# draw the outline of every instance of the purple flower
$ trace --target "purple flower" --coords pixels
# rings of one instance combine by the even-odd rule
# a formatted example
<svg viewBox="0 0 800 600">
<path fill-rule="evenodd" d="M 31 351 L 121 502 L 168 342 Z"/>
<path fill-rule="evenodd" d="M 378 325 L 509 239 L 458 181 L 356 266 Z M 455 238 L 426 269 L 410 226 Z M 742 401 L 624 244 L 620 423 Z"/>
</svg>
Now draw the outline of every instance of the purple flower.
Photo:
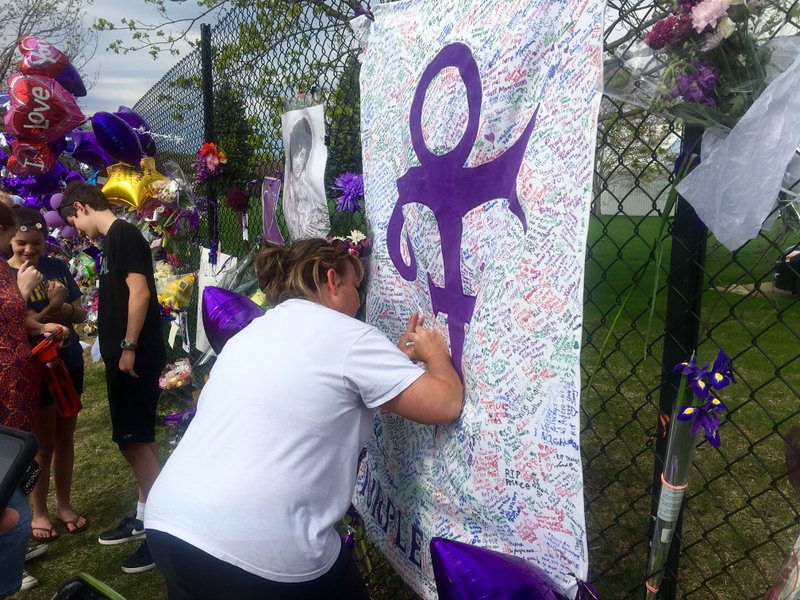
<svg viewBox="0 0 800 600">
<path fill-rule="evenodd" d="M 716 89 L 717 81 L 715 71 L 706 63 L 699 63 L 697 66 L 696 81 L 701 90 L 707 93 L 713 93 Z"/>
<path fill-rule="evenodd" d="M 735 383 L 735 380 L 730 359 L 724 351 L 720 350 L 708 375 L 711 384 L 716 391 L 727 386 L 731 383 Z"/>
<path fill-rule="evenodd" d="M 237 212 L 244 212 L 248 210 L 250 197 L 247 192 L 238 186 L 235 186 L 228 190 L 226 196 L 226 200 L 228 207 Z"/>
<path fill-rule="evenodd" d="M 708 372 L 708 365 L 698 369 L 696 362 L 696 356 L 693 355 L 691 361 L 678 364 L 675 368 L 673 372 L 681 372 L 695 395 L 703 399 L 707 399 L 710 391 L 710 387 L 706 379 Z"/>
<path fill-rule="evenodd" d="M 364 196 L 364 188 L 363 175 L 351 172 L 347 172 L 338 176 L 334 182 L 334 188 L 341 191 L 342 195 L 338 198 L 336 207 L 339 212 L 346 212 L 353 213 L 362 208 L 360 201 Z"/>
<path fill-rule="evenodd" d="M 673 88 L 669 92 L 673 98 L 681 96 L 684 102 L 707 105 L 712 107 L 717 105 L 712 95 L 716 92 L 717 77 L 712 67 L 705 62 L 697 61 L 687 66 L 687 70 L 675 77 Z"/>
<path fill-rule="evenodd" d="M 720 420 L 715 413 L 727 410 L 724 404 L 717 398 L 711 397 L 706 403 L 699 407 L 688 405 L 682 407 L 677 419 L 681 421 L 693 421 L 690 430 L 690 435 L 694 436 L 702 426 L 704 432 L 704 438 L 713 446 L 718 448 L 721 444 L 719 433 Z"/>
<path fill-rule="evenodd" d="M 680 372 L 685 377 L 695 396 L 706 401 L 700 407 L 690 404 L 682 406 L 677 419 L 681 421 L 693 421 L 689 432 L 693 437 L 702 426 L 706 440 L 713 446 L 719 447 L 721 443 L 718 430 L 720 422 L 716 414 L 727 410 L 726 406 L 716 397 L 711 393 L 712 389 L 721 389 L 734 381 L 731 361 L 724 351 L 720 350 L 710 370 L 708 365 L 697 368 L 696 356 L 692 355 L 691 361 L 677 364 L 673 372 Z"/>
</svg>

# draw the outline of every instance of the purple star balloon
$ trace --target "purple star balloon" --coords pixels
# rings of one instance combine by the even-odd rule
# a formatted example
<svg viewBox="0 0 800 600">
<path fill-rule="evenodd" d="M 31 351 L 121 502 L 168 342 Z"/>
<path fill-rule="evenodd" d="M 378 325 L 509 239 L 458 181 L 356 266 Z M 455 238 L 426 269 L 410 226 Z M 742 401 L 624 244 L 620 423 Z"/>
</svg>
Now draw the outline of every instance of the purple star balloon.
<svg viewBox="0 0 800 600">
<path fill-rule="evenodd" d="M 254 319 L 264 314 L 263 310 L 252 300 L 239 294 L 217 287 L 209 286 L 204 289 L 202 299 L 202 315 L 205 332 L 211 346 L 217 354 L 221 352 L 227 341 L 249 324 Z"/>
</svg>

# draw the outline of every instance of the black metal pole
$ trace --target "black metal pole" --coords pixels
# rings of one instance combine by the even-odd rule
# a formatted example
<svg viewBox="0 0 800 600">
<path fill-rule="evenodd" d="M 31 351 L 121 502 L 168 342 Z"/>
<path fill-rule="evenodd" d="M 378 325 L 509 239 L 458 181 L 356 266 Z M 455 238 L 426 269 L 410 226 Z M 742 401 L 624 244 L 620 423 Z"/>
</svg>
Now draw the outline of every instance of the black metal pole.
<svg viewBox="0 0 800 600">
<path fill-rule="evenodd" d="M 214 127 L 213 77 L 211 47 L 211 29 L 209 25 L 201 24 L 201 57 L 204 131 L 204 141 L 213 143 L 216 141 Z M 218 227 L 217 200 L 213 183 L 209 178 L 207 182 L 208 208 L 208 235 L 211 263 L 215 264 L 218 245 Z"/>
<path fill-rule="evenodd" d="M 704 285 L 704 271 L 706 252 L 707 229 L 697 216 L 690 204 L 680 196 L 676 204 L 676 212 L 672 230 L 672 243 L 669 273 L 667 280 L 668 290 L 659 406 L 661 413 L 671 416 L 676 399 L 681 375 L 672 371 L 675 365 L 688 360 L 697 347 L 699 335 L 701 302 Z M 680 551 L 680 536 L 682 521 L 681 511 L 665 566 L 664 576 L 659 591 L 659 597 L 663 600 L 675 600 L 677 591 L 677 576 Z M 687 172 L 699 162 L 700 146 L 703 128 L 695 126 L 685 126 L 680 155 L 676 163 L 675 173 Z M 654 465 L 651 515 L 656 514 L 667 442 L 667 438 L 659 434 L 656 445 L 656 459 Z M 651 521 L 649 539 L 652 539 L 654 523 Z M 663 431 L 663 426 L 659 423 L 659 431 Z"/>
</svg>

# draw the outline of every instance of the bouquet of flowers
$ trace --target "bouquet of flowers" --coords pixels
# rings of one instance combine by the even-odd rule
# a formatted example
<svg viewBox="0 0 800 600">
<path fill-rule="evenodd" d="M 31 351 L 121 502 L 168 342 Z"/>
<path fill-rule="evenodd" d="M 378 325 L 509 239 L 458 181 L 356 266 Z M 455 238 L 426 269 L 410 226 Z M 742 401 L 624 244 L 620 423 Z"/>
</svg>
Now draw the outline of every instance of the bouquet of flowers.
<svg viewBox="0 0 800 600">
<path fill-rule="evenodd" d="M 158 301 L 161 306 L 161 313 L 164 320 L 171 321 L 175 319 L 175 313 L 188 310 L 195 281 L 195 274 L 178 274 L 174 266 L 168 262 L 162 260 L 156 262 L 154 268 L 154 276 Z"/>
<path fill-rule="evenodd" d="M 159 380 L 160 387 L 163 391 L 160 401 L 161 406 L 160 413 L 166 424 L 175 430 L 175 438 L 172 443 L 177 444 L 188 426 L 196 411 L 195 393 L 197 393 L 192 368 L 188 358 L 183 358 L 166 366 Z"/>
<path fill-rule="evenodd" d="M 172 391 L 170 390 L 191 391 L 194 387 L 194 380 L 192 368 L 188 358 L 183 358 L 167 366 L 159 379 L 159 385 L 162 390 Z"/>
<path fill-rule="evenodd" d="M 688 362 L 677 365 L 674 371 L 682 373 L 677 399 L 686 399 L 686 404 L 676 402 L 670 426 L 668 442 L 661 479 L 662 483 L 657 512 L 654 516 L 655 527 L 650 549 L 647 572 L 648 578 L 646 584 L 647 598 L 655 599 L 663 576 L 663 570 L 682 505 L 696 444 L 696 435 L 702 429 L 707 442 L 717 448 L 722 444 L 719 434 L 720 421 L 717 415 L 728 408 L 716 397 L 715 392 L 735 382 L 731 362 L 725 352 L 721 350 L 710 368 L 708 364 L 698 369 L 695 356 Z"/>
<path fill-rule="evenodd" d="M 767 86 L 772 54 L 782 42 L 766 44 L 768 23 L 763 21 L 764 3 L 747 3 L 743 0 L 678 0 L 671 10 L 644 35 L 643 43 L 636 43 L 606 59 L 606 93 L 658 113 L 667 113 L 691 123 L 707 126 L 721 125 L 732 129 Z"/>
<path fill-rule="evenodd" d="M 187 183 L 181 167 L 173 162 L 167 162 L 164 166 L 167 178 L 154 184 L 156 199 L 141 210 L 139 215 L 150 232 L 162 240 L 160 244 L 169 255 L 176 255 L 174 242 L 178 239 L 183 238 L 195 242 L 199 229 L 200 219 L 196 196 Z"/>
<path fill-rule="evenodd" d="M 195 178 L 198 181 L 204 181 L 221 175 L 223 166 L 228 162 L 226 154 L 222 151 L 213 143 L 204 143 L 198 151 L 197 158 L 194 164 Z"/>
<path fill-rule="evenodd" d="M 97 335 L 98 329 L 97 324 L 99 305 L 99 296 L 97 287 L 91 287 L 89 288 L 82 288 L 82 300 L 86 315 L 83 328 L 85 334 L 89 336 Z"/>
<path fill-rule="evenodd" d="M 780 23 L 766 3 L 741 0 L 678 0 L 669 13 L 655 23 L 642 40 L 607 58 L 605 66 L 605 91 L 609 96 L 707 128 L 702 139 L 702 162 L 676 185 L 677 191 L 693 205 L 697 214 L 721 242 L 732 251 L 757 235 L 779 201 L 797 201 L 800 190 L 800 99 L 795 92 L 800 81 L 800 37 L 781 35 Z"/>
<path fill-rule="evenodd" d="M 699 2 L 684 0 L 676 5 L 670 15 L 658 21 L 645 36 L 644 41 L 653 50 L 663 52 L 666 57 L 666 66 L 661 75 L 651 107 L 658 111 L 666 110 L 687 121 L 705 125 L 722 125 L 733 127 L 766 87 L 766 65 L 771 52 L 764 46 L 758 46 L 752 34 L 752 22 L 760 14 L 761 6 L 749 6 L 742 0 L 703 0 Z"/>
</svg>

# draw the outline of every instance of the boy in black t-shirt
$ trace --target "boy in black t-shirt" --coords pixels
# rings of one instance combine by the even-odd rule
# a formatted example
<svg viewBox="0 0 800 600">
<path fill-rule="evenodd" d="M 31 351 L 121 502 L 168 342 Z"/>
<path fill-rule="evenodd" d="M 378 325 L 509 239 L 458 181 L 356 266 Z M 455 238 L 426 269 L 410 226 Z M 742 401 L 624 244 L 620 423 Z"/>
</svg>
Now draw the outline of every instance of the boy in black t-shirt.
<svg viewBox="0 0 800 600">
<path fill-rule="evenodd" d="M 155 435 L 156 404 L 160 393 L 158 380 L 166 361 L 150 248 L 136 227 L 116 217 L 103 193 L 96 186 L 74 181 L 65 190 L 59 211 L 64 219 L 92 240 L 105 235 L 99 281 L 98 326 L 100 353 L 105 363 L 108 395 L 112 424 L 112 438 L 132 468 L 138 487 L 137 516 L 124 518 L 117 527 L 100 535 L 98 542 L 107 546 L 145 537 L 144 517 L 147 495 L 160 470 Z M 155 567 L 145 540 L 136 552 L 123 562 L 123 571 L 130 574 L 145 571 Z"/>
</svg>

